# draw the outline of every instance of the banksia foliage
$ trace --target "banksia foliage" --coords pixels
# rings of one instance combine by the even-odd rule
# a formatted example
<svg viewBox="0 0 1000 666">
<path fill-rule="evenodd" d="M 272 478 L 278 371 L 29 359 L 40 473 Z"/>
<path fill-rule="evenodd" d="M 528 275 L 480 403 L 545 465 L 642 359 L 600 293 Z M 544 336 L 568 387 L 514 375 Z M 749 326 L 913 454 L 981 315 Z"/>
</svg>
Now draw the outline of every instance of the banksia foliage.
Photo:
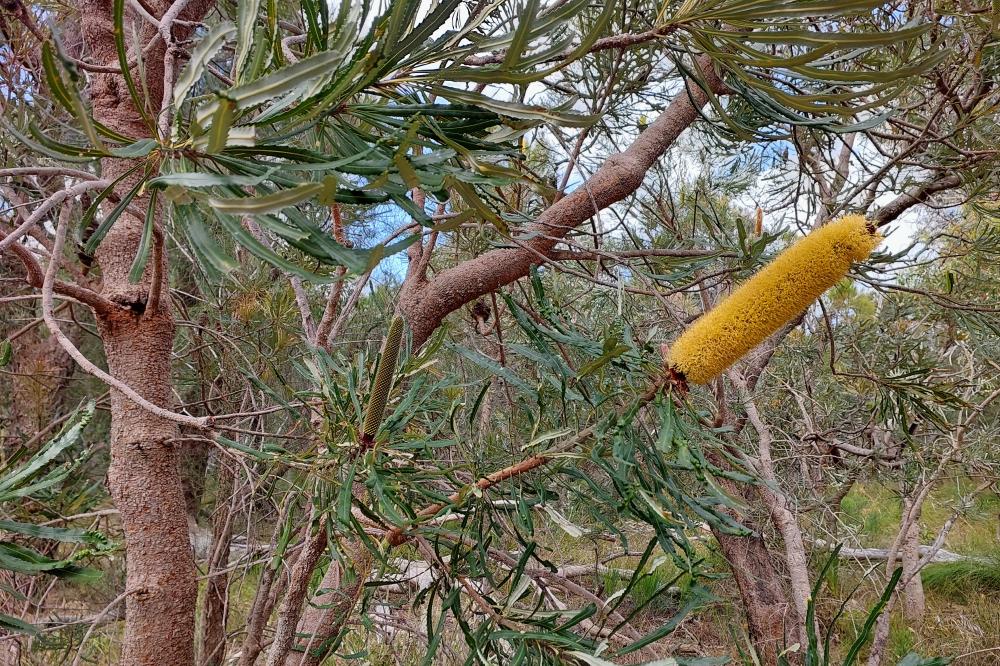
<svg viewBox="0 0 1000 666">
<path fill-rule="evenodd" d="M 371 394 L 368 403 L 362 430 L 362 439 L 367 443 L 372 442 L 382 422 L 396 368 L 403 330 L 403 319 L 397 316 L 392 320 L 385 340 L 382 347 L 381 356 L 374 380 Z"/>
<path fill-rule="evenodd" d="M 671 347 L 667 364 L 674 372 L 682 374 L 688 382 L 702 384 L 709 382 L 786 323 L 807 309 L 809 305 L 845 276 L 853 262 L 867 258 L 880 240 L 864 217 L 854 215 L 841 218 L 815 230 L 795 243 L 715 307 L 692 324 Z"/>
</svg>

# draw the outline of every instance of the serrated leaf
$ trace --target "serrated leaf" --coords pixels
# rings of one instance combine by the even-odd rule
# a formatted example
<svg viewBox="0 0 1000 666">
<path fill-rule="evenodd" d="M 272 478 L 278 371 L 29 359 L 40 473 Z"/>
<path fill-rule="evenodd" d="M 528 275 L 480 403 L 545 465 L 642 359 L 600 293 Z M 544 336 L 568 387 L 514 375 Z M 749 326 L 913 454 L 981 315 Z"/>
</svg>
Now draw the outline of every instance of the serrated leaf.
<svg viewBox="0 0 1000 666">
<path fill-rule="evenodd" d="M 67 543 L 84 543 L 94 545 L 103 545 L 107 543 L 107 539 L 98 532 L 74 528 L 60 528 L 6 520 L 0 520 L 0 531 L 15 533 L 34 538 L 52 540 Z"/>
<path fill-rule="evenodd" d="M 0 628 L 12 633 L 19 633 L 34 636 L 39 634 L 39 630 L 32 625 L 22 620 L 4 614 L 0 614 Z"/>
<path fill-rule="evenodd" d="M 82 432 L 93 416 L 95 407 L 94 403 L 90 402 L 82 409 L 76 412 L 67 422 L 58 435 L 41 447 L 41 449 L 25 463 L 17 468 L 5 472 L 0 478 L 0 501 L 7 499 L 11 493 L 31 480 L 66 449 L 78 442 Z"/>
</svg>

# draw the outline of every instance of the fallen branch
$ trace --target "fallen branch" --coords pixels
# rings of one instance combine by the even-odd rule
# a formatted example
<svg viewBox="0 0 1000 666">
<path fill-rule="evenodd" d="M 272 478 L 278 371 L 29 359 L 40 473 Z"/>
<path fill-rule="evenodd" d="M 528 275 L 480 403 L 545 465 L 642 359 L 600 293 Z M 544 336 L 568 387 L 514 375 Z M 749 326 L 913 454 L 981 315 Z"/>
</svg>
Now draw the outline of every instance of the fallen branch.
<svg viewBox="0 0 1000 666">
<path fill-rule="evenodd" d="M 869 548 L 858 548 L 842 547 L 839 552 L 839 559 L 860 559 L 874 561 L 884 561 L 889 559 L 889 549 Z M 931 555 L 929 562 L 936 563 L 945 563 L 974 560 L 979 558 L 964 555 L 941 549 L 934 550 L 934 546 L 926 545 L 921 545 L 918 550 L 922 556 Z M 833 545 L 823 539 L 816 539 L 813 543 L 817 548 L 832 549 Z M 899 560 L 898 554 L 893 558 Z"/>
</svg>

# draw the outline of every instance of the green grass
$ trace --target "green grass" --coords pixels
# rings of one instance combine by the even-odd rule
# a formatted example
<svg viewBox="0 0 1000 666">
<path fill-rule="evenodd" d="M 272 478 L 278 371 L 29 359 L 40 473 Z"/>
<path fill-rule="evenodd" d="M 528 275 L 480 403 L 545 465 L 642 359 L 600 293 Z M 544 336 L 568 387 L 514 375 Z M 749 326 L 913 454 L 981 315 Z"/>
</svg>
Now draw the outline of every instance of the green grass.
<svg viewBox="0 0 1000 666">
<path fill-rule="evenodd" d="M 842 502 L 841 506 L 845 523 L 856 530 L 860 541 L 867 547 L 884 547 L 891 543 L 901 518 L 901 503 L 896 493 L 882 485 L 874 483 L 855 485 Z"/>
<path fill-rule="evenodd" d="M 922 578 L 925 588 L 955 601 L 963 601 L 971 594 L 979 592 L 986 594 L 1000 593 L 1000 558 L 995 557 L 983 560 L 970 560 L 948 563 L 929 564 L 922 572 Z"/>
<path fill-rule="evenodd" d="M 878 548 L 888 547 L 894 540 L 901 516 L 901 502 L 897 491 L 875 482 L 858 483 L 843 500 L 841 517 L 844 522 L 857 536 L 858 541 L 865 547 Z M 963 512 L 948 535 L 944 548 L 968 556 L 989 556 L 995 553 L 998 538 L 996 533 L 997 519 L 1000 514 L 1000 498 L 994 493 L 981 493 L 975 499 L 971 507 Z M 943 524 L 952 516 L 959 504 L 973 488 L 973 483 L 966 479 L 956 479 L 933 490 L 923 506 L 921 521 L 921 538 L 924 544 L 932 542 Z"/>
<path fill-rule="evenodd" d="M 685 576 L 675 581 L 680 572 L 672 562 L 664 562 L 654 570 L 643 575 L 636 580 L 629 593 L 630 605 L 637 606 L 644 606 L 644 612 L 653 614 L 673 610 L 676 606 L 676 596 L 668 591 L 659 592 L 664 588 L 672 585 L 683 589 Z M 610 595 L 625 588 L 630 583 L 630 576 L 613 571 L 601 575 L 606 594 Z"/>
</svg>

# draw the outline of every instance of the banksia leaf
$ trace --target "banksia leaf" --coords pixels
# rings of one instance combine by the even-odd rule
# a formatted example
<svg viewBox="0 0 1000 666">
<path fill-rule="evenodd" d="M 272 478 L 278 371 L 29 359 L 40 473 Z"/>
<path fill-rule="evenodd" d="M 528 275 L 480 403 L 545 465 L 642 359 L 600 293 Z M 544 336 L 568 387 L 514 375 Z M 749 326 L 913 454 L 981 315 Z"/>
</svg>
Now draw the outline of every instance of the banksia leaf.
<svg viewBox="0 0 1000 666">
<path fill-rule="evenodd" d="M 716 377 L 787 322 L 806 310 L 810 304 L 845 276 L 853 262 L 866 259 L 882 238 L 872 232 L 865 217 L 853 215 L 841 218 L 815 230 L 795 243 L 710 311 L 694 322 L 674 343 L 669 352 L 668 367 L 692 383 L 704 384 Z"/>
<path fill-rule="evenodd" d="M 367 443 L 372 442 L 381 424 L 384 414 L 396 367 L 403 331 L 403 319 L 397 316 L 392 320 L 385 340 L 382 347 L 381 356 L 375 377 L 371 394 L 369 398 L 362 430 L 363 440 Z"/>
</svg>

